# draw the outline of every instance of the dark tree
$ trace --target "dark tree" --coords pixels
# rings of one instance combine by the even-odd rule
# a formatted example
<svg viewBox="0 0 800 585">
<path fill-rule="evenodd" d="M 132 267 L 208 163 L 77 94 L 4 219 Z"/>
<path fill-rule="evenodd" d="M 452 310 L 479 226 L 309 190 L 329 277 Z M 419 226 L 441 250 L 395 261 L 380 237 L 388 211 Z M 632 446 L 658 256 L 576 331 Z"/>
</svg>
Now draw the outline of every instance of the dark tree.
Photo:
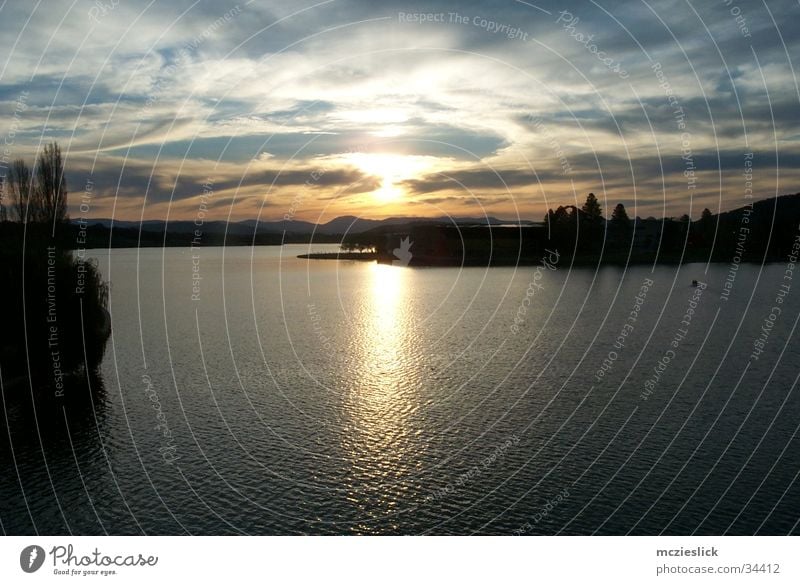
<svg viewBox="0 0 800 585">
<path fill-rule="evenodd" d="M 36 182 L 33 192 L 35 202 L 34 211 L 34 221 L 52 223 L 61 223 L 67 219 L 67 192 L 64 171 L 63 159 L 60 148 L 57 143 L 53 142 L 45 147 L 38 157 L 36 168 Z"/>
<path fill-rule="evenodd" d="M 63 223 L 67 218 L 67 192 L 62 153 L 56 142 L 45 146 L 36 161 L 35 175 L 31 171 L 23 159 L 16 159 L 11 165 L 3 190 L 10 200 L 11 212 L 9 218 L 21 223 Z"/>
<path fill-rule="evenodd" d="M 700 238 L 704 245 L 710 246 L 713 242 L 714 226 L 714 222 L 713 217 L 709 209 L 705 208 L 702 212 L 698 227 Z"/>
<path fill-rule="evenodd" d="M 8 211 L 6 207 L 7 201 L 7 181 L 6 177 L 0 177 L 0 223 L 4 222 L 8 220 Z"/>
<path fill-rule="evenodd" d="M 53 383 L 53 364 L 57 357 L 59 369 L 65 377 L 83 370 L 91 371 L 100 364 L 110 330 L 110 317 L 107 310 L 108 286 L 103 280 L 95 262 L 72 256 L 71 247 L 75 241 L 67 221 L 67 193 L 62 154 L 57 144 L 53 143 L 44 147 L 37 158 L 35 170 L 31 171 L 22 159 L 12 163 L 3 186 L 4 203 L 7 195 L 11 222 L 4 222 L 0 229 L 0 273 L 6 286 L 0 287 L 0 303 L 5 309 L 3 325 L 0 329 L 0 371 L 14 379 L 28 377 L 47 384 Z"/>
<path fill-rule="evenodd" d="M 628 216 L 624 206 L 622 203 L 618 203 L 615 207 L 612 214 L 611 220 L 614 225 L 621 227 L 630 227 L 630 220 Z"/>
<path fill-rule="evenodd" d="M 630 246 L 630 239 L 633 234 L 633 225 L 622 203 L 618 203 L 615 207 L 612 213 L 609 228 L 611 237 L 609 243 L 611 248 L 618 248 Z"/>
<path fill-rule="evenodd" d="M 553 218 L 556 224 L 563 225 L 569 225 L 575 222 L 576 216 L 576 209 L 572 206 L 565 207 L 563 206 L 559 206 L 554 213 Z"/>
<path fill-rule="evenodd" d="M 584 204 L 580 210 L 574 209 L 580 222 L 580 228 L 577 234 L 577 246 L 581 252 L 588 253 L 602 245 L 605 231 L 605 223 L 602 217 L 602 209 L 594 193 L 589 193 Z"/>
<path fill-rule="evenodd" d="M 587 215 L 589 219 L 594 220 L 602 218 L 602 210 L 600 205 L 596 197 L 593 193 L 589 193 L 583 206 L 582 207 L 582 211 Z"/>
<path fill-rule="evenodd" d="M 6 187 L 8 195 L 10 199 L 13 219 L 19 222 L 31 221 L 32 218 L 28 215 L 29 211 L 28 207 L 31 202 L 33 189 L 33 180 L 30 170 L 23 159 L 16 159 L 11 165 L 6 182 Z"/>
<path fill-rule="evenodd" d="M 554 212 L 550 210 L 547 217 L 548 225 L 548 238 L 550 245 L 565 251 L 574 250 L 577 243 L 578 224 L 578 210 L 573 206 L 559 206 Z"/>
</svg>

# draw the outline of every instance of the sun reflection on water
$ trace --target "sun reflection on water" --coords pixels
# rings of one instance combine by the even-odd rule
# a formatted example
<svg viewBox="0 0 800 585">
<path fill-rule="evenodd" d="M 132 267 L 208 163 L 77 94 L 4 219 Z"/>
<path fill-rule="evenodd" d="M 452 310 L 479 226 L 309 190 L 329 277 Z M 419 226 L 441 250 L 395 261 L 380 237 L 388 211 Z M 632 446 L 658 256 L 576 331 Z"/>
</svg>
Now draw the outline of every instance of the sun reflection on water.
<svg viewBox="0 0 800 585">
<path fill-rule="evenodd" d="M 408 287 L 410 270 L 402 267 L 375 264 L 370 266 L 366 281 L 368 287 L 360 301 L 363 310 L 357 312 L 359 337 L 356 347 L 359 363 L 353 384 L 344 398 L 346 412 L 349 419 L 349 430 L 343 446 L 352 459 L 353 472 L 372 489 L 351 494 L 356 501 L 373 515 L 378 510 L 389 513 L 399 500 L 393 495 L 404 479 L 408 478 L 416 458 L 411 450 L 413 429 L 410 421 L 418 402 L 416 384 L 418 378 L 412 343 L 410 291 Z"/>
<path fill-rule="evenodd" d="M 402 392 L 404 384 L 404 371 L 410 366 L 405 356 L 409 310 L 407 303 L 408 297 L 406 287 L 407 269 L 384 264 L 372 264 L 368 278 L 370 289 L 365 295 L 363 317 L 359 342 L 360 362 L 358 388 L 354 388 L 362 405 L 373 416 L 381 415 L 385 422 L 398 407 L 397 400 Z"/>
</svg>

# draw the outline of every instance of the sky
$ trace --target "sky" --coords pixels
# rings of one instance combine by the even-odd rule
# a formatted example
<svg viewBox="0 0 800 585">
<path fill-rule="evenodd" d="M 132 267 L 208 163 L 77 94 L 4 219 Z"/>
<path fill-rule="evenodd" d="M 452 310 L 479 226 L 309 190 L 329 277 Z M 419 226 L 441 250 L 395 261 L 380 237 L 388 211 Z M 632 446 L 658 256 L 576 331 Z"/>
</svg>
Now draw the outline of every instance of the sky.
<svg viewBox="0 0 800 585">
<path fill-rule="evenodd" d="M 40 146 L 55 139 L 65 152 L 71 217 L 126 219 L 278 220 L 288 218 L 322 223 L 336 217 L 442 216 L 540 219 L 548 208 L 582 203 L 589 191 L 596 194 L 606 212 L 622 201 L 630 215 L 662 217 L 732 209 L 756 200 L 800 191 L 800 91 L 794 69 L 800 59 L 800 1 L 607 0 L 603 2 L 505 1 L 460 2 L 276 1 L 174 1 L 91 0 L 22 2 L 9 0 L 0 4 L 0 109 L 0 173 L 17 157 L 32 161 Z"/>
</svg>

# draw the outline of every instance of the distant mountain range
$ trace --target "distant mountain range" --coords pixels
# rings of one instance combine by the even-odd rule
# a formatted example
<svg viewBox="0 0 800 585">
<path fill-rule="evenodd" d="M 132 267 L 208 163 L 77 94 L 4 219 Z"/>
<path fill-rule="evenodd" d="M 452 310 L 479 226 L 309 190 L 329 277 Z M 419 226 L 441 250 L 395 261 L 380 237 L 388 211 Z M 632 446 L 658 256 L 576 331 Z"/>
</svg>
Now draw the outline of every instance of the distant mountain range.
<svg viewBox="0 0 800 585">
<path fill-rule="evenodd" d="M 279 245 L 283 243 L 335 243 L 361 241 L 368 242 L 398 231 L 422 230 L 425 234 L 459 232 L 448 228 L 477 228 L 470 231 L 486 250 L 497 246 L 490 240 L 503 231 L 516 238 L 532 238 L 531 233 L 542 230 L 544 223 L 526 220 L 505 220 L 494 217 L 393 217 L 381 220 L 342 216 L 321 224 L 297 220 L 262 221 L 248 220 L 234 222 L 210 221 L 198 226 L 193 221 L 179 220 L 166 222 L 161 220 L 121 221 L 106 219 L 90 219 L 84 234 L 77 219 L 73 218 L 71 234 L 63 243 L 67 248 L 80 241 L 85 248 L 185 246 Z M 736 248 L 738 234 L 749 234 L 745 256 L 754 261 L 760 258 L 783 258 L 787 246 L 791 247 L 800 221 L 800 193 L 752 202 L 752 208 L 742 207 L 691 222 L 691 246 L 699 257 L 706 254 L 710 236 L 713 240 L 713 259 L 726 258 L 728 253 Z M 683 222 L 668 218 L 664 220 L 636 219 L 637 247 L 645 232 L 658 235 L 649 238 L 657 243 L 662 241 L 660 234 L 681 233 Z M 563 235 L 562 247 L 573 246 L 577 233 Z M 479 230 L 480 226 L 492 226 L 493 230 Z M 668 249 L 682 250 L 677 243 Z M 201 233 L 199 239 L 194 232 L 199 229 Z M 580 239 L 589 242 L 585 233 Z M 601 240 L 590 245 L 602 245 Z"/>
<path fill-rule="evenodd" d="M 204 222 L 201 226 L 197 226 L 194 221 L 178 220 L 166 222 L 162 220 L 128 221 L 105 219 L 88 219 L 89 226 L 100 225 L 107 228 L 122 229 L 133 229 L 148 232 L 180 234 L 192 234 L 197 228 L 204 233 L 226 234 L 236 236 L 271 235 L 284 233 L 297 236 L 301 235 L 306 236 L 313 234 L 329 236 L 361 233 L 381 226 L 411 224 L 488 225 L 535 225 L 530 221 L 503 220 L 493 217 L 474 218 L 470 217 L 443 217 L 433 218 L 411 217 L 393 217 L 381 220 L 359 218 L 354 216 L 340 216 L 322 225 L 300 220 L 286 220 L 270 221 L 248 220 L 234 222 L 214 221 Z M 72 219 L 72 224 L 78 224 L 78 219 Z"/>
</svg>

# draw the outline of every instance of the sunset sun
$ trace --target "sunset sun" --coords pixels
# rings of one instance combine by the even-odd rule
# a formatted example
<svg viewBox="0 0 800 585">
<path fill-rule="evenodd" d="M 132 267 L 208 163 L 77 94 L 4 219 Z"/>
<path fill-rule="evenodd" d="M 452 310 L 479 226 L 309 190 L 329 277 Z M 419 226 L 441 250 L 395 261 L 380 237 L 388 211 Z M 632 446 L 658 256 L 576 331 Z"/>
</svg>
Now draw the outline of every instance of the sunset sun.
<svg viewBox="0 0 800 585">
<path fill-rule="evenodd" d="M 395 202 L 402 198 L 405 194 L 402 184 L 403 181 L 419 177 L 429 170 L 432 164 L 430 157 L 409 155 L 361 153 L 356 153 L 346 156 L 347 160 L 365 174 L 380 179 L 380 185 L 371 192 L 371 197 L 374 202 L 381 203 Z"/>
</svg>

